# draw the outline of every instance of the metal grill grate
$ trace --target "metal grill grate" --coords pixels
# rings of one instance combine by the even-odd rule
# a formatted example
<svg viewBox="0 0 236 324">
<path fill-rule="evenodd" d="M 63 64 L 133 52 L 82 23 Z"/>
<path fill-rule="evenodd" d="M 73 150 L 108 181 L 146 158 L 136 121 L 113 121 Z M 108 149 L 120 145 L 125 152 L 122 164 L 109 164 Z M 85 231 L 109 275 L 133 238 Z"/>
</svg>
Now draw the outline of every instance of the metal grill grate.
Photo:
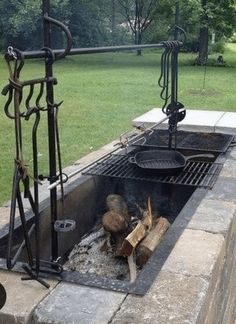
<svg viewBox="0 0 236 324">
<path fill-rule="evenodd" d="M 199 151 L 214 152 L 223 153 L 227 151 L 231 143 L 234 139 L 233 135 L 224 134 L 220 133 L 201 133 L 182 131 L 177 131 L 177 149 L 186 149 L 194 151 Z M 144 143 L 144 137 L 140 137 L 140 141 L 136 141 L 133 145 L 135 146 L 139 146 L 153 148 L 168 148 L 168 143 L 169 135 L 168 130 L 164 130 L 160 129 L 161 130 L 156 130 L 150 135 L 146 135 Z"/>
<path fill-rule="evenodd" d="M 175 184 L 185 185 L 197 187 L 212 188 L 221 170 L 223 165 L 219 163 L 188 161 L 183 171 L 179 175 L 175 176 L 161 176 L 144 173 L 134 166 L 128 161 L 130 155 L 119 155 L 111 154 L 102 160 L 98 162 L 96 162 L 86 170 L 82 173 L 89 175 L 97 175 L 117 178 L 130 179 L 155 182 Z"/>
</svg>

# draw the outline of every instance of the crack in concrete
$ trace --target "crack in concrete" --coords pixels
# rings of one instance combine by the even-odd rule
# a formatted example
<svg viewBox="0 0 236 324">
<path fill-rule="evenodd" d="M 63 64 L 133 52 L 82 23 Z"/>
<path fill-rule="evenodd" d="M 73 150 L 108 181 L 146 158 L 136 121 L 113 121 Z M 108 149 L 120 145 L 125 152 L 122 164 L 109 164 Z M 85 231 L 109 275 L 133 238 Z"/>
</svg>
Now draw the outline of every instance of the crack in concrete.
<svg viewBox="0 0 236 324">
<path fill-rule="evenodd" d="M 117 309 L 111 317 L 109 321 L 108 320 L 107 324 L 112 324 L 113 320 L 118 313 L 121 309 L 122 306 L 129 295 L 130 294 L 126 294 L 126 295 L 122 301 L 119 305 Z"/>
<path fill-rule="evenodd" d="M 195 231 L 200 231 L 216 235 L 222 235 L 225 239 L 227 232 L 227 230 L 223 231 L 215 232 L 217 231 L 203 229 L 199 229 L 193 228 L 190 226 L 191 227 L 186 227 L 186 229 L 194 230 Z"/>
</svg>

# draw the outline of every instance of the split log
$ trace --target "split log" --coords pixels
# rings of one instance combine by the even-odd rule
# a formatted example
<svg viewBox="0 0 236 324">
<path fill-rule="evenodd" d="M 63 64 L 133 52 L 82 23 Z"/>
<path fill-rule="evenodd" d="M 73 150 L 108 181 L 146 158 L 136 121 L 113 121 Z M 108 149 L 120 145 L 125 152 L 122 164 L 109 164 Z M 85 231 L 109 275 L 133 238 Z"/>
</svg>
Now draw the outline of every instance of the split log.
<svg viewBox="0 0 236 324">
<path fill-rule="evenodd" d="M 130 281 L 131 283 L 135 281 L 137 276 L 137 273 L 136 264 L 134 260 L 134 251 L 132 251 L 131 255 L 129 255 L 127 259 L 130 273 Z"/>
<path fill-rule="evenodd" d="M 147 232 L 146 228 L 142 223 L 142 221 L 140 221 L 136 226 L 134 230 L 124 239 L 121 249 L 121 253 L 122 255 L 127 257 L 130 256 L 137 245 L 145 236 Z"/>
<path fill-rule="evenodd" d="M 150 230 L 152 226 L 152 213 L 151 209 L 150 196 L 148 199 L 148 211 L 143 212 L 143 217 L 141 221 L 138 222 L 138 223 L 132 232 L 125 238 L 121 248 L 121 252 L 123 256 L 130 256 L 133 251 L 141 240 L 145 237 Z"/>
<path fill-rule="evenodd" d="M 138 246 L 136 250 L 136 261 L 137 265 L 141 267 L 145 265 L 148 260 L 155 249 L 159 244 L 160 243 L 163 236 L 169 227 L 170 225 L 169 221 L 165 218 L 164 217 L 160 217 L 157 222 L 156 226 L 152 229 Z"/>
<path fill-rule="evenodd" d="M 150 231 L 152 227 L 153 220 L 153 216 L 152 212 L 151 205 L 150 197 L 148 197 L 148 209 L 143 211 L 142 220 L 142 224 L 146 227 L 147 231 Z"/>
</svg>

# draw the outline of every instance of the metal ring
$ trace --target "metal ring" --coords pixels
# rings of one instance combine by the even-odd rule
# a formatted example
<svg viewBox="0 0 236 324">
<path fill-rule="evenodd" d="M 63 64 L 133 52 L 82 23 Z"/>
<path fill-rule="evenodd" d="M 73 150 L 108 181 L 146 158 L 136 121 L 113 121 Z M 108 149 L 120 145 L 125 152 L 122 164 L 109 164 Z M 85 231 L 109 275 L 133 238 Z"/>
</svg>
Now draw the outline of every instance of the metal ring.
<svg viewBox="0 0 236 324">
<path fill-rule="evenodd" d="M 40 49 L 44 51 L 45 51 L 46 55 L 47 54 L 46 58 L 50 64 L 53 64 L 55 62 L 56 58 L 55 59 L 55 54 L 51 48 L 47 47 L 43 47 L 43 48 Z"/>
</svg>

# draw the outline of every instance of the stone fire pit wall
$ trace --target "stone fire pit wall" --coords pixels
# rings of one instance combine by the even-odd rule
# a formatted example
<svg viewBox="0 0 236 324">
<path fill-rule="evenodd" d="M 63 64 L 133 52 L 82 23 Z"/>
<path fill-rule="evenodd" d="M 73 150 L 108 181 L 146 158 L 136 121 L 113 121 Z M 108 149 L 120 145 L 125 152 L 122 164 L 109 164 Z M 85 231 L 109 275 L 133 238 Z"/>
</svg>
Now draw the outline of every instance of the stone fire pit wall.
<svg viewBox="0 0 236 324">
<path fill-rule="evenodd" d="M 0 272 L 0 280 L 4 285 L 8 293 L 8 299 L 6 304 L 0 312 L 0 323 L 49 323 L 118 324 L 169 323 L 180 324 L 184 323 L 199 324 L 233 324 L 236 316 L 236 185 L 236 148 L 232 149 L 217 160 L 224 163 L 224 167 L 217 181 L 212 190 L 197 189 L 180 213 L 166 235 L 159 247 L 157 253 L 159 257 L 156 265 L 159 271 L 155 281 L 146 295 L 142 297 L 72 284 L 50 281 L 51 289 L 47 290 L 35 282 L 20 282 L 20 275 L 3 271 Z M 112 148 L 112 143 L 82 159 L 63 171 L 68 172 L 74 171 L 77 167 L 97 158 Z M 236 125 L 230 125 L 230 133 L 236 133 Z M 208 131 L 220 131 L 220 126 L 211 128 L 211 124 Z M 74 186 L 79 177 L 67 186 Z M 223 125 L 223 131 L 227 133 L 227 126 Z"/>
</svg>

